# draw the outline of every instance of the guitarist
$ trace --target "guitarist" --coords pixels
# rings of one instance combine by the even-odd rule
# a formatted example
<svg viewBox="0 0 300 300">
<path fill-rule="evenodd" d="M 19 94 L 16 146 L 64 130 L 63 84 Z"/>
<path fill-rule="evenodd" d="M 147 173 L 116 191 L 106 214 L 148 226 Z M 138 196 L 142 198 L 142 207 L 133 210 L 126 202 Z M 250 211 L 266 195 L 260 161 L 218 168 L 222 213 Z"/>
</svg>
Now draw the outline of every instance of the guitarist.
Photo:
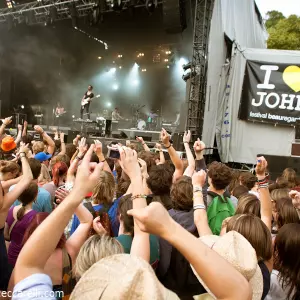
<svg viewBox="0 0 300 300">
<path fill-rule="evenodd" d="M 88 103 L 82 106 L 81 104 L 81 109 L 80 113 L 81 115 L 81 119 L 83 119 L 83 113 L 85 109 L 86 111 L 86 113 L 88 117 L 89 120 L 90 118 L 89 108 L 90 106 L 90 98 L 91 100 L 94 96 L 93 91 L 92 93 L 93 89 L 93 86 L 89 85 L 88 88 L 87 92 L 84 95 L 82 99 L 82 101 L 87 99 Z"/>
</svg>

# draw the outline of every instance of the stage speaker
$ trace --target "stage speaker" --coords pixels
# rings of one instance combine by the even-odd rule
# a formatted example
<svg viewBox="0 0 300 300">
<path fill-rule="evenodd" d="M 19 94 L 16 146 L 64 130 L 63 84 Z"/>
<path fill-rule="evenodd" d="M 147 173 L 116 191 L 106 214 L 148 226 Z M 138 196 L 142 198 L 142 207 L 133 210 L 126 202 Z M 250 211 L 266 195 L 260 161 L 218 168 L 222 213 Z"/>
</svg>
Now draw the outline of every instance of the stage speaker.
<svg viewBox="0 0 300 300">
<path fill-rule="evenodd" d="M 144 141 L 148 141 L 151 142 L 152 140 L 152 134 L 150 133 L 146 133 L 139 131 L 140 132 L 136 133 L 137 136 L 142 137 Z"/>
<path fill-rule="evenodd" d="M 80 132 L 79 131 L 75 131 L 69 130 L 68 133 L 67 139 L 67 143 L 73 143 L 73 141 L 77 135 L 79 135 Z"/>
<path fill-rule="evenodd" d="M 168 33 L 173 34 L 181 33 L 187 27 L 186 16 L 185 1 L 183 0 L 165 0 L 163 3 L 163 19 L 165 31 Z"/>
<path fill-rule="evenodd" d="M 180 133 L 174 133 L 172 137 L 173 144 L 173 148 L 174 147 L 176 151 L 184 151 L 183 137 L 184 133 L 182 132 Z"/>
<path fill-rule="evenodd" d="M 112 131 L 112 137 L 115 138 L 122 139 L 126 139 L 129 137 L 122 131 Z"/>
</svg>

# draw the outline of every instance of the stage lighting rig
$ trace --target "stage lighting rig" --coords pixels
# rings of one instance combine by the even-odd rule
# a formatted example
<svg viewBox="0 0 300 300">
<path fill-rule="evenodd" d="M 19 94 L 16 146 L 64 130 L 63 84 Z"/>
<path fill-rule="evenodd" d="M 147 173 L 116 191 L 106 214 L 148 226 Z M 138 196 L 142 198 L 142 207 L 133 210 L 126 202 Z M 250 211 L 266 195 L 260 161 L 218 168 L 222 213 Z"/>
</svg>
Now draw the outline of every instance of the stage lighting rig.
<svg viewBox="0 0 300 300">
<path fill-rule="evenodd" d="M 191 79 L 191 78 L 196 76 L 196 72 L 194 71 L 192 72 L 188 72 L 188 73 L 183 75 L 182 78 L 185 82 L 189 79 Z"/>
<path fill-rule="evenodd" d="M 183 65 L 182 67 L 184 71 L 188 71 L 186 70 L 191 69 L 191 62 L 188 63 Z"/>
<path fill-rule="evenodd" d="M 153 13 L 158 4 L 158 1 L 156 0 L 146 0 L 145 6 L 149 13 Z"/>
</svg>

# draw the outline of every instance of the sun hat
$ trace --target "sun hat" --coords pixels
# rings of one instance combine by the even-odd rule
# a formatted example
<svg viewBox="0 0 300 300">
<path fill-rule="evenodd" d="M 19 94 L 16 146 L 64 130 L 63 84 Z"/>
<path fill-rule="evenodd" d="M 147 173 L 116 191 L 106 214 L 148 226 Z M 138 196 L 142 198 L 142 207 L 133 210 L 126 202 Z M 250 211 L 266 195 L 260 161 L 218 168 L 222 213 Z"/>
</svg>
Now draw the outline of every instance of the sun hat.
<svg viewBox="0 0 300 300">
<path fill-rule="evenodd" d="M 104 299 L 108 300 L 112 299 L 125 300 L 133 300 L 137 299 L 150 300 L 179 300 L 179 297 L 173 292 L 165 288 L 158 280 L 151 266 L 144 260 L 138 257 L 127 254 L 117 254 L 102 259 L 93 265 L 81 278 L 75 287 L 71 295 L 70 299 L 98 299 Z"/>
<path fill-rule="evenodd" d="M 247 239 L 236 231 L 231 231 L 222 236 L 208 235 L 200 237 L 200 240 L 208 246 L 215 251 L 239 271 L 247 280 L 250 284 L 253 292 L 252 297 L 253 300 L 259 300 L 262 298 L 263 290 L 263 278 L 262 273 L 258 264 L 256 253 L 254 249 Z M 212 297 L 213 299 L 217 299 L 204 283 L 192 266 L 191 266 L 194 273 L 200 282 L 207 291 Z M 227 272 L 224 269 L 223 272 Z"/>
<path fill-rule="evenodd" d="M 15 149 L 17 146 L 13 137 L 9 136 L 7 136 L 3 138 L 1 144 L 1 149 L 6 152 L 8 152 Z"/>
<path fill-rule="evenodd" d="M 51 154 L 47 154 L 43 152 L 41 152 L 37 153 L 34 157 L 35 159 L 41 161 L 39 162 L 43 162 L 49 160 L 52 156 Z"/>
</svg>

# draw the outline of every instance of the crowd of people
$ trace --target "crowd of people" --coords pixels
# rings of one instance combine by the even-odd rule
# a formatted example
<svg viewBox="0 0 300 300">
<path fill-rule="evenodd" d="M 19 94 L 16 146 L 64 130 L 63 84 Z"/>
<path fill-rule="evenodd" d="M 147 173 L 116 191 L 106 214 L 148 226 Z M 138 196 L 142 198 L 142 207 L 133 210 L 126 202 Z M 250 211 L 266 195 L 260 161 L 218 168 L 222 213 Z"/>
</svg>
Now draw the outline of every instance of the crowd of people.
<svg viewBox="0 0 300 300">
<path fill-rule="evenodd" d="M 140 136 L 134 141 L 127 141 L 124 145 L 114 143 L 108 147 L 97 140 L 89 141 L 83 137 L 77 136 L 72 143 L 66 145 L 63 133 L 55 132 L 53 139 L 39 125 L 34 128 L 41 138 L 37 142 L 27 131 L 27 122 L 20 126 L 16 137 L 11 137 L 5 128 L 11 123 L 11 118 L 5 118 L 0 129 L 0 177 L 2 191 L 0 195 L 0 299 L 211 299 L 235 299 L 300 300 L 300 288 L 300 185 L 296 172 L 292 169 L 285 169 L 280 177 L 272 181 L 268 173 L 268 164 L 264 157 L 257 157 L 255 172 L 242 172 L 233 170 L 221 162 L 214 162 L 206 166 L 203 154 L 206 145 L 198 138 L 191 148 L 191 132 L 186 132 L 182 138 L 187 158 L 181 159 L 173 146 L 169 134 L 162 128 L 159 143 L 151 150 Z M 110 158 L 110 151 L 118 152 L 118 158 Z M 165 157 L 163 147 L 169 153 Z"/>
</svg>

